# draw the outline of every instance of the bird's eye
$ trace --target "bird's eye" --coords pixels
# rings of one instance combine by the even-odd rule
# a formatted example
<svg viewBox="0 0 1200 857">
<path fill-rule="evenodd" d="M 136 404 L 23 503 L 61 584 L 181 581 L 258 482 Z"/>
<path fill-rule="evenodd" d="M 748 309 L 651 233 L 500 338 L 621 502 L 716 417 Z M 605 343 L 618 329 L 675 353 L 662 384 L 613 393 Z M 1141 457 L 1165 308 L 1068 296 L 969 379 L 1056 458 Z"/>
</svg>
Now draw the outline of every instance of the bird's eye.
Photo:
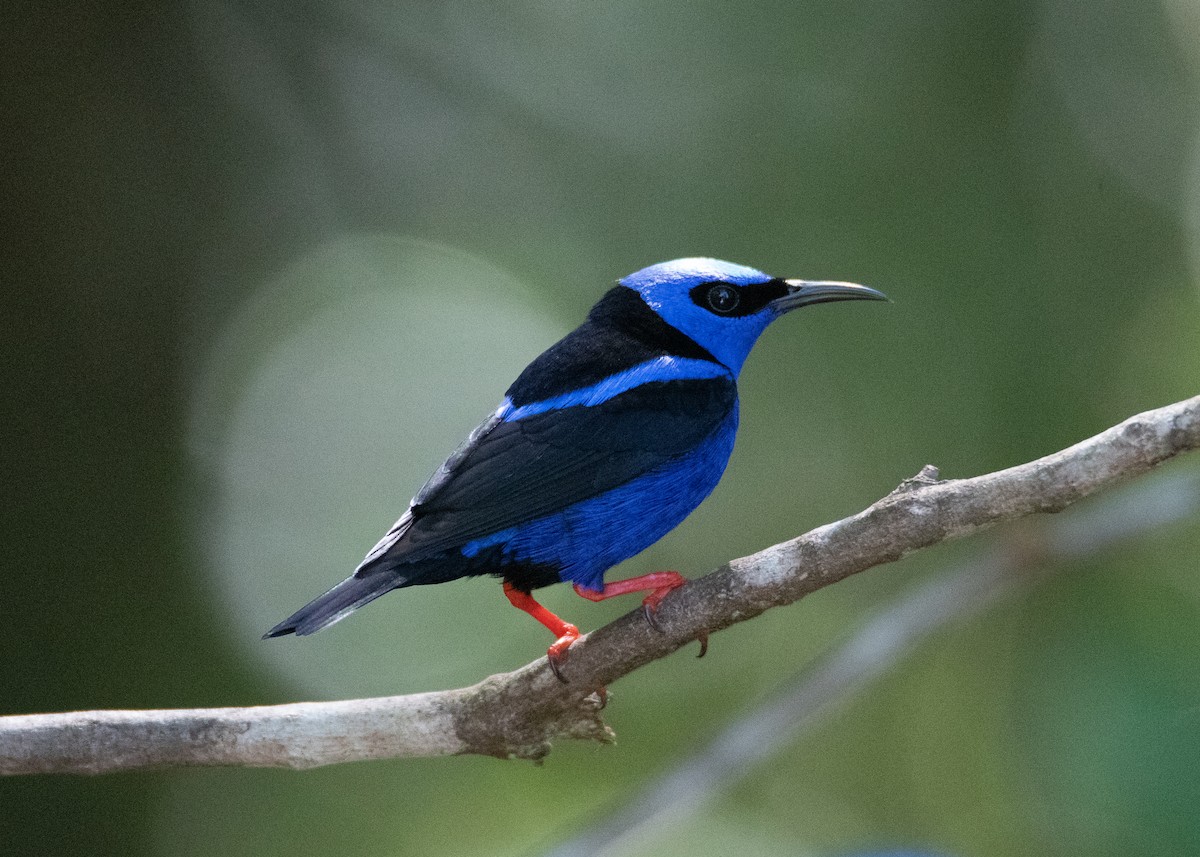
<svg viewBox="0 0 1200 857">
<path fill-rule="evenodd" d="M 707 301 L 710 308 L 715 312 L 724 314 L 734 311 L 740 302 L 740 296 L 734 288 L 725 284 L 716 284 L 711 287 L 707 294 Z"/>
</svg>

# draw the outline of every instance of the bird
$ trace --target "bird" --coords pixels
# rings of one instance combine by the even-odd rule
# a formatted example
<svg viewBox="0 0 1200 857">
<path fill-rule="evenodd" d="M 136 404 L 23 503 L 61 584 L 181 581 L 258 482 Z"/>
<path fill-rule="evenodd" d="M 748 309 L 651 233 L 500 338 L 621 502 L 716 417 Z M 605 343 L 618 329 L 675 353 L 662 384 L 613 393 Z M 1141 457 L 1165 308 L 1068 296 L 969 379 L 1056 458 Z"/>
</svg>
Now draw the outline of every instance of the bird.
<svg viewBox="0 0 1200 857">
<path fill-rule="evenodd" d="M 565 683 L 563 666 L 580 632 L 534 600 L 533 590 L 562 581 L 591 601 L 644 591 L 643 612 L 651 626 L 661 631 L 654 613 L 667 594 L 687 582 L 678 572 L 664 570 L 606 584 L 606 571 L 649 547 L 684 520 L 715 489 L 731 455 L 739 420 L 738 376 L 755 342 L 771 322 L 797 308 L 834 301 L 889 300 L 881 291 L 849 282 L 774 278 L 754 268 L 710 258 L 683 258 L 648 266 L 621 279 L 592 307 L 584 323 L 533 360 L 510 386 L 497 409 L 452 453 L 416 494 L 405 511 L 348 577 L 266 632 L 264 638 L 317 633 L 392 590 L 487 575 L 500 579 L 507 600 L 545 626 L 556 638 L 546 653 L 552 670 Z"/>
</svg>

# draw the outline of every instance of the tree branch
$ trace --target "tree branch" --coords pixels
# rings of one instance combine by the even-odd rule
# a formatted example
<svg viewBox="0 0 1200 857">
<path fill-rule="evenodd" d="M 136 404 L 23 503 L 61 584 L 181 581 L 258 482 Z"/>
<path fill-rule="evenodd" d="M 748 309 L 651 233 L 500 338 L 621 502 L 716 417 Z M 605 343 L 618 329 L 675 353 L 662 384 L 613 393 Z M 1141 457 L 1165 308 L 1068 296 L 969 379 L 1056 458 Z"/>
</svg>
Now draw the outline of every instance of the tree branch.
<svg viewBox="0 0 1200 857">
<path fill-rule="evenodd" d="M 589 826 L 549 849 L 543 857 L 595 857 L 624 853 L 623 846 L 640 842 L 643 852 L 654 837 L 669 837 L 674 829 L 796 739 L 821 725 L 830 711 L 848 701 L 928 639 L 987 610 L 1000 601 L 1053 577 L 1064 565 L 1098 555 L 1123 542 L 1195 516 L 1200 512 L 1200 470 L 1146 481 L 1106 497 L 1104 502 L 1071 512 L 1049 525 L 1014 529 L 972 559 L 917 585 L 862 621 L 855 632 L 804 667 L 800 673 L 771 698 L 721 729 L 720 734 L 648 781 Z"/>
<path fill-rule="evenodd" d="M 355 760 L 473 753 L 540 760 L 558 737 L 612 740 L 593 691 L 709 632 L 726 628 L 873 566 L 891 562 L 915 550 L 1036 512 L 1055 512 L 1096 491 L 1145 472 L 1177 454 L 1200 448 L 1200 396 L 1131 418 L 1077 445 L 1026 464 L 971 479 L 940 481 L 931 466 L 861 513 L 730 563 L 670 594 L 656 614 L 665 632 L 652 630 L 637 610 L 582 638 L 572 647 L 565 671 L 571 684 L 560 684 L 542 658 L 513 672 L 491 676 L 473 687 L 441 692 L 371 699 L 244 708 L 149 711 L 104 711 L 0 717 L 0 773 L 86 773 L 196 765 L 266 766 L 304 768 Z"/>
</svg>

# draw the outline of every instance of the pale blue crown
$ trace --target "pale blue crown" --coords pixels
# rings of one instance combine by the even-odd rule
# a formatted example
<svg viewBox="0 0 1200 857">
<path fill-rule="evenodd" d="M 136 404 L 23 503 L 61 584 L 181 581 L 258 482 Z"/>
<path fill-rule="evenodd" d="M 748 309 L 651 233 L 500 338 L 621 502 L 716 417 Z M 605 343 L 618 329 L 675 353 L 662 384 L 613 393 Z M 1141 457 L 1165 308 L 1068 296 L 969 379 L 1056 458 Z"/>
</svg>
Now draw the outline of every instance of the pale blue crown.
<svg viewBox="0 0 1200 857">
<path fill-rule="evenodd" d="M 639 292 L 645 302 L 669 324 L 689 336 L 737 375 L 760 333 L 780 314 L 768 306 L 753 314 L 740 317 L 720 317 L 695 303 L 688 292 L 697 285 L 708 282 L 721 281 L 740 286 L 769 282 L 773 278 L 756 269 L 712 258 L 683 258 L 646 267 L 620 280 L 621 284 Z"/>
</svg>

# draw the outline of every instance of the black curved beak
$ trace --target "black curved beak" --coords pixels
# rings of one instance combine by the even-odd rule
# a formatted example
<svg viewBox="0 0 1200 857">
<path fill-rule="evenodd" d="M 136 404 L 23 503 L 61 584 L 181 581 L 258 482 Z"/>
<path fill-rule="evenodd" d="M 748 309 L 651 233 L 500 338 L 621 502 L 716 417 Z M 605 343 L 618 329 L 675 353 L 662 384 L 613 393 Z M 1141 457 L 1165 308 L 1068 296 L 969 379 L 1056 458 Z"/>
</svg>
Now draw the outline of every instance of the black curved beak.
<svg viewBox="0 0 1200 857">
<path fill-rule="evenodd" d="M 787 294 L 772 301 L 771 305 L 782 313 L 801 307 L 819 303 L 854 300 L 890 300 L 884 293 L 868 287 L 851 283 L 835 281 L 812 281 L 791 279 L 783 281 L 789 290 Z"/>
</svg>

